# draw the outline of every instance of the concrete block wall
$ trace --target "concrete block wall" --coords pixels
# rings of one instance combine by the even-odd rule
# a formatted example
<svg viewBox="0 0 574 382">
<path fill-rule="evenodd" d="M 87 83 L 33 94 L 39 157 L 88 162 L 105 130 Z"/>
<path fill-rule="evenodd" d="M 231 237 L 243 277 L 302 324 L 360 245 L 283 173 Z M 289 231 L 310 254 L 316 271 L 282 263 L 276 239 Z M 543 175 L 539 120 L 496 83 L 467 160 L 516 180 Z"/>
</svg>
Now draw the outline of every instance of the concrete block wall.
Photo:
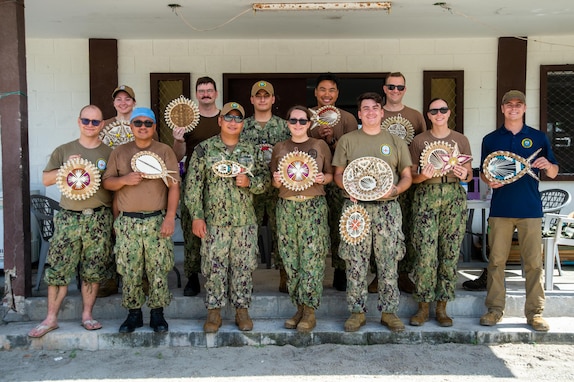
<svg viewBox="0 0 574 382">
<path fill-rule="evenodd" d="M 198 77 L 208 75 L 215 79 L 222 93 L 222 73 L 287 72 L 363 72 L 402 71 L 406 76 L 408 89 L 404 103 L 419 110 L 424 109 L 422 80 L 424 70 L 465 70 L 465 133 L 469 138 L 474 155 L 473 166 L 478 166 L 481 138 L 495 128 L 496 114 L 500 110 L 495 107 L 497 38 L 465 39 L 448 39 L 371 39 L 361 40 L 335 39 L 326 41 L 310 39 L 302 40 L 118 40 L 119 68 L 119 82 L 128 84 L 134 88 L 139 106 L 149 106 L 149 72 L 191 72 L 193 84 Z M 56 146 L 77 137 L 76 117 L 80 108 L 89 102 L 88 40 L 27 39 L 30 153 L 31 157 L 31 184 L 34 189 L 45 189 L 41 185 L 41 173 L 49 155 Z M 531 42 L 529 46 L 527 94 L 529 105 L 526 121 L 534 127 L 538 126 L 538 109 L 539 67 L 540 63 L 563 64 L 573 61 L 574 50 L 567 46 Z M 539 36 L 536 40 L 570 44 L 574 36 L 552 37 Z M 550 188 L 554 182 L 543 183 L 542 188 Z M 47 190 L 48 195 L 58 191 Z M 562 187 L 569 188 L 566 182 Z"/>
</svg>

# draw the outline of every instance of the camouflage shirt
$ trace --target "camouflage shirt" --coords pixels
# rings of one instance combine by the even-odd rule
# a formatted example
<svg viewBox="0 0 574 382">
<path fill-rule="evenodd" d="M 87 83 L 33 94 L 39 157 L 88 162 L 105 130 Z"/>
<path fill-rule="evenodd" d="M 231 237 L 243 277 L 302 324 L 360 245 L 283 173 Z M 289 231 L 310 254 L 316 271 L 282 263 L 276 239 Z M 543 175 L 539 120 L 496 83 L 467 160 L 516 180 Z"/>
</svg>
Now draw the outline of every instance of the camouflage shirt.
<svg viewBox="0 0 574 382">
<path fill-rule="evenodd" d="M 270 175 L 266 164 L 257 158 L 257 148 L 241 139 L 231 153 L 218 135 L 204 141 L 196 146 L 190 161 L 186 178 L 184 201 L 190 212 L 192 219 L 204 219 L 207 225 L 224 226 L 243 226 L 256 223 L 256 219 L 253 204 L 253 194 L 261 194 L 268 187 L 270 180 Z M 250 183 L 249 188 L 241 188 L 236 186 L 234 177 L 222 177 L 216 174 L 212 168 L 214 164 L 223 160 L 234 161 L 249 169 L 253 176 L 249 175 Z"/>
<path fill-rule="evenodd" d="M 285 120 L 277 116 L 273 115 L 269 121 L 265 125 L 265 127 L 261 127 L 261 124 L 255 120 L 253 116 L 247 118 L 244 123 L 244 127 L 241 133 L 241 139 L 257 147 L 259 151 L 260 160 L 263 160 L 267 165 L 270 162 L 272 153 L 272 147 L 277 143 L 289 139 L 291 135 Z"/>
</svg>

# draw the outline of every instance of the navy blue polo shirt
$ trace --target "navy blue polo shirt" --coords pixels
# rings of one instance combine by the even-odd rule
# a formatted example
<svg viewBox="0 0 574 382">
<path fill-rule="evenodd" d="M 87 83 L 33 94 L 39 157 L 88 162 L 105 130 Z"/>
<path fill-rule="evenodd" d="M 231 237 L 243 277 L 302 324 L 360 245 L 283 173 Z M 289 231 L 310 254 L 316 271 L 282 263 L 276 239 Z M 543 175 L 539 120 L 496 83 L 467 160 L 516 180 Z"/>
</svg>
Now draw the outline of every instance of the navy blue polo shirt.
<svg viewBox="0 0 574 382">
<path fill-rule="evenodd" d="M 493 190 L 490 211 L 490 217 L 527 218 L 539 218 L 543 216 L 541 199 L 539 193 L 539 182 L 527 173 L 518 180 L 514 182 Z M 548 139 L 545 133 L 524 125 L 520 132 L 515 135 L 503 126 L 495 131 L 485 136 L 482 141 L 481 160 L 480 170 L 483 170 L 482 165 L 486 156 L 495 151 L 502 150 L 512 152 L 526 159 L 541 147 L 542 151 L 536 157 L 544 157 L 553 164 L 557 164 Z M 539 169 L 532 169 L 539 176 Z"/>
</svg>

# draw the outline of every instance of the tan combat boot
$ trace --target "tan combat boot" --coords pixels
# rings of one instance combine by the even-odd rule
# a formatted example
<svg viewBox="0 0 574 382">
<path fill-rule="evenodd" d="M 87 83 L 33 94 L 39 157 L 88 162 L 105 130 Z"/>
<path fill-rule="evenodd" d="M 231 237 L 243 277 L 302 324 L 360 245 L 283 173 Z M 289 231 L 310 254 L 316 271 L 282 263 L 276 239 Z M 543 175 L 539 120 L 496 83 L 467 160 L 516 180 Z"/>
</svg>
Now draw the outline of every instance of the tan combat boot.
<svg viewBox="0 0 574 382">
<path fill-rule="evenodd" d="M 453 325 L 453 320 L 447 315 L 446 310 L 447 301 L 437 301 L 436 310 L 436 319 L 440 326 L 443 327 L 449 327 Z"/>
<path fill-rule="evenodd" d="M 284 326 L 288 329 L 296 329 L 303 316 L 303 305 L 298 305 L 297 307 L 297 311 L 294 316 L 286 320 Z"/>
<path fill-rule="evenodd" d="M 366 324 L 366 320 L 365 315 L 364 313 L 352 313 L 351 315 L 346 321 L 344 325 L 344 330 L 347 332 L 353 332 L 358 330 L 358 329 Z"/>
<path fill-rule="evenodd" d="M 305 333 L 310 332 L 316 325 L 316 321 L 314 308 L 303 305 L 303 316 L 301 320 L 297 326 L 297 331 Z"/>
<path fill-rule="evenodd" d="M 247 308 L 238 308 L 237 310 L 236 308 L 235 322 L 239 329 L 239 330 L 244 331 L 251 331 L 253 328 L 253 323 L 250 317 L 249 316 Z"/>
<path fill-rule="evenodd" d="M 280 268 L 280 274 L 279 291 L 282 293 L 288 293 L 287 281 L 288 277 L 286 272 L 284 268 Z"/>
<path fill-rule="evenodd" d="M 215 308 L 217 309 L 208 309 L 208 313 L 205 324 L 204 324 L 203 328 L 205 333 L 216 333 L 221 326 L 222 325 L 222 321 L 220 313 L 220 308 Z"/>
<path fill-rule="evenodd" d="M 427 302 L 419 302 L 418 305 L 418 309 L 417 313 L 413 316 L 411 317 L 410 321 L 410 325 L 415 326 L 422 326 L 425 322 L 429 320 L 429 303 Z"/>
<path fill-rule="evenodd" d="M 401 320 L 397 317 L 395 313 L 382 313 L 381 318 L 381 324 L 387 327 L 393 332 L 400 332 L 404 331 L 405 327 Z"/>
</svg>

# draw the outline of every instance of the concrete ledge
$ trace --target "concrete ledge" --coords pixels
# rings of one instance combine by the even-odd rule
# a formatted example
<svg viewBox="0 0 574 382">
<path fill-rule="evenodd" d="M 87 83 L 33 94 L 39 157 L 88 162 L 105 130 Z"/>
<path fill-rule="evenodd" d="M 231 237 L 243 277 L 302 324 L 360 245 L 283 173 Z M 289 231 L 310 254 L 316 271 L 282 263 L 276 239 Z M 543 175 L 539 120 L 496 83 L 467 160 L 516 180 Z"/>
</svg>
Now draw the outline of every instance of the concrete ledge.
<svg viewBox="0 0 574 382">
<path fill-rule="evenodd" d="M 348 344 L 346 345 L 445 343 L 483 344 L 518 343 L 537 343 L 570 344 L 574 341 L 574 330 L 571 317 L 555 317 L 547 318 L 552 330 L 546 333 L 536 332 L 526 325 L 524 318 L 505 318 L 495 327 L 481 327 L 476 318 L 462 318 L 454 317 L 454 326 L 450 328 L 442 328 L 432 320 L 421 327 L 407 326 L 404 333 L 393 333 L 381 325 L 377 320 L 369 319 L 366 325 L 357 332 L 347 333 L 343 331 L 344 320 L 319 320 L 316 328 L 312 333 L 304 334 L 283 328 L 283 320 L 255 320 L 253 332 L 240 332 L 232 321 L 226 320 L 217 334 L 204 334 L 202 328 L 203 320 L 191 320 L 169 319 L 170 331 L 164 334 L 156 334 L 147 326 L 148 322 L 144 320 L 145 326 L 130 334 L 121 334 L 117 332 L 122 320 L 107 320 L 101 322 L 105 327 L 97 331 L 85 331 L 77 321 L 60 321 L 60 328 L 49 333 L 40 339 L 29 339 L 26 334 L 34 324 L 18 322 L 0 327 L 0 346 L 5 349 L 83 350 L 128 349 L 140 347 L 155 347 L 159 348 L 172 347 L 277 346 L 290 345 L 301 347 L 322 344 Z"/>
</svg>

